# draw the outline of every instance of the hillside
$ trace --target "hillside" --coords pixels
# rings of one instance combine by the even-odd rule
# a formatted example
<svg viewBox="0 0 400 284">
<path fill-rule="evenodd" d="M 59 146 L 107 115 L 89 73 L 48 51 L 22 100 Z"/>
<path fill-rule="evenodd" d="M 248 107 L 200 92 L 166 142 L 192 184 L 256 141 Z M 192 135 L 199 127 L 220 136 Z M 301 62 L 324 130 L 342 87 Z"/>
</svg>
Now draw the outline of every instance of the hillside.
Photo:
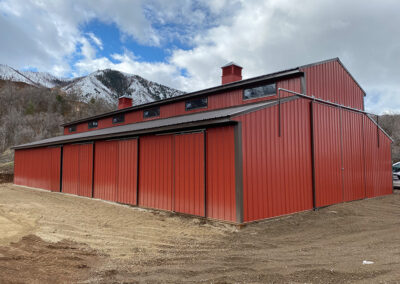
<svg viewBox="0 0 400 284">
<path fill-rule="evenodd" d="M 49 88 L 61 90 L 68 94 L 73 94 L 79 97 L 79 100 L 87 103 L 93 100 L 101 99 L 111 105 L 115 105 L 118 97 L 127 94 L 132 96 L 134 105 L 141 104 L 171 97 L 183 94 L 183 92 L 145 79 L 139 76 L 120 72 L 115 70 L 107 69 L 94 72 L 86 76 L 68 79 L 62 78 L 58 78 L 45 72 L 19 71 L 9 66 L 0 64 L 0 80 L 5 80 L 15 82 L 24 83 L 36 87 Z"/>
<path fill-rule="evenodd" d="M 68 94 L 57 89 L 52 89 L 7 81 L 0 81 L 0 154 L 7 150 L 10 146 L 55 136 L 62 134 L 62 129 L 59 125 L 65 122 L 113 110 L 115 106 L 110 104 L 101 98 L 97 99 L 93 99 L 86 103 L 80 101 L 80 96 L 72 93 Z"/>
<path fill-rule="evenodd" d="M 392 158 L 393 162 L 397 162 L 400 161 L 400 114 L 392 114 L 390 115 L 383 115 L 379 117 L 379 123 L 382 127 L 394 140 L 393 144 L 392 145 Z"/>
<path fill-rule="evenodd" d="M 67 80 L 58 78 L 48 73 L 42 72 L 23 71 L 19 71 L 13 68 L 6 65 L 0 64 L 0 80 L 5 80 L 15 82 L 21 82 L 32 86 L 41 87 L 51 88 L 63 85 L 67 82 Z"/>
</svg>

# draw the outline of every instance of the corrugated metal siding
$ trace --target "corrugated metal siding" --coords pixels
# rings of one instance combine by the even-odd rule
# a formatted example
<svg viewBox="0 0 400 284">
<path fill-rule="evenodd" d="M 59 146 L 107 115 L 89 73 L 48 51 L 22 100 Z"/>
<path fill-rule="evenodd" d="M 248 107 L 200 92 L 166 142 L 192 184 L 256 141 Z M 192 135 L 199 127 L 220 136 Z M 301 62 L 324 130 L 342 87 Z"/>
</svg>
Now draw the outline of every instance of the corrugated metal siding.
<svg viewBox="0 0 400 284">
<path fill-rule="evenodd" d="M 85 144 L 83 145 L 79 145 L 79 186 L 78 195 L 82 196 L 91 197 L 92 195 L 93 172 L 93 144 Z"/>
<path fill-rule="evenodd" d="M 63 161 L 62 184 L 62 192 L 67 193 L 78 195 L 79 187 L 79 145 L 65 145 L 63 148 Z"/>
<path fill-rule="evenodd" d="M 350 201 L 365 198 L 365 183 L 364 160 L 363 137 L 363 120 L 362 114 L 341 109 L 342 117 L 342 126 L 343 148 L 342 156 L 343 154 L 343 183 L 344 193 L 343 195 L 344 201 Z"/>
<path fill-rule="evenodd" d="M 364 127 L 365 162 L 366 186 L 366 193 L 367 197 L 373 197 L 383 195 L 391 194 L 393 190 L 392 177 L 391 152 L 391 141 L 381 131 L 377 132 L 377 126 L 366 116 L 363 117 Z M 377 133 L 379 133 L 379 148 L 378 145 L 378 140 Z"/>
<path fill-rule="evenodd" d="M 117 197 L 117 201 L 121 203 L 135 205 L 137 204 L 136 198 L 137 194 L 137 161 L 138 157 L 137 152 L 138 144 L 137 139 L 132 139 L 128 140 L 122 140 L 118 142 L 118 182 Z"/>
<path fill-rule="evenodd" d="M 63 148 L 63 165 L 62 188 L 63 192 L 77 195 L 81 196 L 92 197 L 92 185 L 93 163 L 93 144 L 76 144 L 74 145 L 65 145 Z"/>
<path fill-rule="evenodd" d="M 313 95 L 318 98 L 331 101 L 337 103 L 359 109 L 363 109 L 363 92 L 339 62 L 333 61 L 324 63 L 303 68 L 306 77 L 307 95 Z"/>
<path fill-rule="evenodd" d="M 35 148 L 37 149 L 15 150 L 14 181 L 15 184 L 44 189 L 55 191 L 60 191 L 60 148 Z"/>
<path fill-rule="evenodd" d="M 139 206 L 169 210 L 173 210 L 172 206 L 173 194 L 173 141 L 173 135 L 164 135 L 160 136 L 146 136 L 140 138 L 139 161 Z"/>
<path fill-rule="evenodd" d="M 297 100 L 282 104 L 282 136 L 278 137 L 278 106 L 272 107 L 238 117 L 237 120 L 242 121 L 243 175 L 243 197 L 244 221 L 250 221 L 306 210 L 312 208 L 312 178 L 311 155 L 310 110 L 309 102 L 305 100 Z"/>
<path fill-rule="evenodd" d="M 223 93 L 216 95 L 212 95 L 208 97 L 208 104 L 210 109 L 217 109 L 221 108 L 234 106 L 242 104 L 247 102 L 243 102 L 243 91 L 244 90 L 240 89 L 239 90 L 235 90 L 228 92 Z"/>
<path fill-rule="evenodd" d="M 314 148 L 315 170 L 315 190 L 316 206 L 319 207 L 328 205 L 338 203 L 343 201 L 342 166 L 341 153 L 341 126 L 340 110 L 337 108 L 317 103 L 313 103 L 314 131 Z"/>
<path fill-rule="evenodd" d="M 236 222 L 236 216 L 235 182 L 235 154 L 234 127 L 232 126 L 223 127 L 213 128 L 207 129 L 206 136 L 206 162 L 207 166 L 206 207 L 207 211 L 205 216 L 217 219 Z"/>
<path fill-rule="evenodd" d="M 51 171 L 50 169 L 51 175 L 51 190 L 54 191 L 59 192 L 60 190 L 60 180 L 61 160 L 61 148 L 59 147 L 52 147 L 54 148 L 50 148 L 52 157 L 51 160 Z"/>
<path fill-rule="evenodd" d="M 381 151 L 377 146 L 377 129 L 367 116 L 354 112 L 316 103 L 314 104 L 315 162 L 316 194 L 316 207 L 329 205 L 345 201 L 351 201 L 383 194 L 390 194 L 392 190 L 391 175 L 390 141 L 386 136 L 382 135 L 384 142 Z"/>
<path fill-rule="evenodd" d="M 93 197 L 105 200 L 113 201 L 117 201 L 117 185 L 118 179 L 117 175 L 118 171 L 118 141 L 101 141 L 95 143 L 95 149 L 94 184 Z"/>
<path fill-rule="evenodd" d="M 205 157 L 204 150 L 204 132 L 199 133 L 195 133 L 175 135 L 174 140 L 174 211 L 184 213 L 202 216 L 205 216 L 205 208 L 204 204 L 205 200 L 205 165 L 204 161 Z"/>
<path fill-rule="evenodd" d="M 277 91 L 278 89 L 278 88 L 282 88 L 290 90 L 296 92 L 300 93 L 302 92 L 301 83 L 301 79 L 299 78 L 293 78 L 289 79 L 277 82 Z M 291 93 L 281 91 L 281 98 L 292 96 L 293 96 L 293 94 L 289 94 Z M 278 96 L 274 96 L 273 98 L 278 98 Z"/>
</svg>

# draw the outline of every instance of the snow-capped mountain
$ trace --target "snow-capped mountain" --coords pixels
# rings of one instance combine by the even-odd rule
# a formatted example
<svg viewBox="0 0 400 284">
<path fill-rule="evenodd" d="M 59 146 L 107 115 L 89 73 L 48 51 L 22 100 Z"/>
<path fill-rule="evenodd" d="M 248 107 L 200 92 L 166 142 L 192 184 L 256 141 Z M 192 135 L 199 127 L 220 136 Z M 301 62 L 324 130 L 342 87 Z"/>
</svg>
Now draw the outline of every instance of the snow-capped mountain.
<svg viewBox="0 0 400 284">
<path fill-rule="evenodd" d="M 20 72 L 6 65 L 0 64 L 0 79 L 3 80 L 7 80 L 17 82 L 21 82 L 32 85 L 36 85 L 36 83 L 31 80 Z"/>
<path fill-rule="evenodd" d="M 183 92 L 145 79 L 137 75 L 133 75 L 109 69 L 96 71 L 86 76 L 71 80 L 62 90 L 68 93 L 75 93 L 80 94 L 85 101 L 88 101 L 92 98 L 102 98 L 111 103 L 116 102 L 118 97 L 124 95 L 132 95 L 134 105 L 136 105 L 176 96 L 183 94 Z"/>
<path fill-rule="evenodd" d="M 167 98 L 183 94 L 183 92 L 145 79 L 137 75 L 133 75 L 109 69 L 96 71 L 86 76 L 70 79 L 66 79 L 58 78 L 46 72 L 20 71 L 6 65 L 0 64 L 0 80 L 7 80 L 17 82 L 22 82 L 37 87 L 54 88 L 58 88 L 68 94 L 74 93 L 81 97 L 83 102 L 88 102 L 92 99 L 96 99 L 100 98 L 112 104 L 116 104 L 118 96 L 127 95 L 131 95 L 133 99 L 133 103 L 136 105 Z"/>
<path fill-rule="evenodd" d="M 40 86 L 49 88 L 58 87 L 68 83 L 69 80 L 56 77 L 46 72 L 42 72 L 24 71 L 19 72 L 22 74 L 30 80 L 34 82 L 38 85 Z"/>
</svg>

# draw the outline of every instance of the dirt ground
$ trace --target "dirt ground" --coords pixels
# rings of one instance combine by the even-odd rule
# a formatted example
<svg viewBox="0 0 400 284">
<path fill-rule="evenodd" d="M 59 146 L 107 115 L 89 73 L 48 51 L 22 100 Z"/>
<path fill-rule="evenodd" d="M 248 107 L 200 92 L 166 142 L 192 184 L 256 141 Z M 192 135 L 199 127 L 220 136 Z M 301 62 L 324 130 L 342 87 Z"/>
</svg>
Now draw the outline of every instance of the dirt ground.
<svg viewBox="0 0 400 284">
<path fill-rule="evenodd" d="M 388 282 L 397 283 L 400 279 L 400 196 L 397 192 L 393 195 L 331 206 L 317 211 L 304 212 L 249 225 L 241 229 L 232 226 L 185 217 L 163 212 L 156 212 L 90 199 L 14 186 L 10 184 L 0 184 L 0 283 L 76 283 L 203 282 L 224 283 L 228 282 L 275 283 L 343 283 Z M 363 264 L 364 260 L 374 262 L 371 264 Z"/>
</svg>

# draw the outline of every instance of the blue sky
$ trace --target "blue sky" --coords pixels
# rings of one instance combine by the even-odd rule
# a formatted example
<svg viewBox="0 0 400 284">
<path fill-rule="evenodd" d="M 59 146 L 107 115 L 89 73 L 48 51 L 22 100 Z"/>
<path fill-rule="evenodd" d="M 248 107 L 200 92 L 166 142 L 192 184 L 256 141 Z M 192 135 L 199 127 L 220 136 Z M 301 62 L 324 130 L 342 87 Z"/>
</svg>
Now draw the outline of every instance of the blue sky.
<svg viewBox="0 0 400 284">
<path fill-rule="evenodd" d="M 101 57 L 108 57 L 111 61 L 110 54 L 123 53 L 125 49 L 132 51 L 136 55 L 139 62 L 161 62 L 165 61 L 169 50 L 162 46 L 150 46 L 139 43 L 130 37 L 121 34 L 116 24 L 112 23 L 104 23 L 97 19 L 83 24 L 81 28 L 82 32 L 86 34 L 94 34 L 102 43 L 102 48 L 97 47 L 97 55 Z M 92 44 L 96 46 L 96 44 L 92 39 Z M 182 46 L 176 46 L 179 48 L 183 48 L 183 44 Z M 90 36 L 88 36 L 89 40 Z"/>
<path fill-rule="evenodd" d="M 105 1 L 79 0 L 0 0 L 0 63 L 24 70 L 45 71 L 60 77 L 82 76 L 100 69 L 110 68 L 137 75 L 185 91 L 192 91 L 214 86 L 220 84 L 220 66 L 230 61 L 235 61 L 244 67 L 243 76 L 247 78 L 330 58 L 339 57 L 367 93 L 366 109 L 375 113 L 400 112 L 400 72 L 398 66 L 400 59 L 400 40 L 395 35 L 400 31 L 400 2 L 395 0 L 369 1 L 356 0 L 352 1 L 306 0 L 302 1 L 286 0 L 168 0 Z"/>
</svg>

